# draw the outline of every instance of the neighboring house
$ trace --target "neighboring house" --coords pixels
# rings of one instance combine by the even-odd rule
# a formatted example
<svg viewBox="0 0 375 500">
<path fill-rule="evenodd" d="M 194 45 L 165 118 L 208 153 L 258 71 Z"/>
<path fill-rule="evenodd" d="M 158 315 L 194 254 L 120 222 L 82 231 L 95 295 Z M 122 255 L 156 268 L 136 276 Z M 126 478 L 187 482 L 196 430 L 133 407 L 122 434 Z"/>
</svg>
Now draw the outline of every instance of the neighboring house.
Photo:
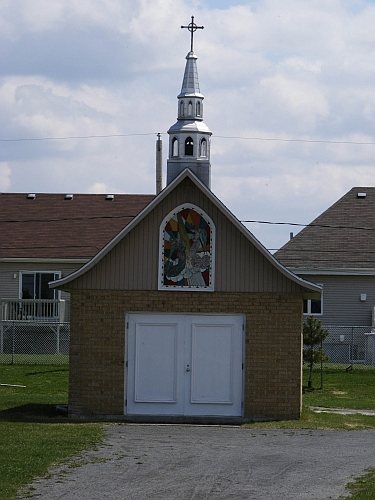
<svg viewBox="0 0 375 500">
<path fill-rule="evenodd" d="M 325 326 L 329 327 L 331 334 L 327 341 L 338 345 L 327 348 L 332 360 L 365 362 L 373 364 L 375 360 L 375 353 L 372 338 L 359 336 L 369 332 L 374 323 L 375 289 L 375 187 L 354 187 L 340 199 L 282 247 L 274 256 L 287 268 L 302 278 L 322 285 L 323 291 L 321 300 L 305 300 L 304 305 L 304 315 L 312 314 L 320 319 Z"/>
<path fill-rule="evenodd" d="M 71 293 L 71 311 L 69 415 L 138 420 L 146 420 L 239 419 L 263 420 L 300 418 L 302 392 L 301 366 L 303 298 L 320 298 L 320 287 L 301 279 L 283 267 L 210 191 L 210 132 L 203 122 L 203 97 L 199 89 L 195 54 L 191 51 L 188 55 L 181 93 L 178 97 L 178 121 L 170 130 L 167 186 L 115 237 L 85 265 L 70 275 L 50 284 L 53 289 Z"/>
<path fill-rule="evenodd" d="M 317 315 L 323 324 L 352 326 L 359 325 L 372 325 L 375 302 L 375 187 L 354 187 L 340 199 L 282 247 L 274 255 L 283 265 L 296 274 L 310 281 L 323 285 L 322 301 L 307 301 L 304 305 L 304 313 Z"/>
<path fill-rule="evenodd" d="M 69 294 L 49 289 L 48 282 L 65 276 L 78 269 L 99 251 L 154 198 L 154 195 L 57 194 L 35 193 L 0 193 L 0 320 L 28 320 L 33 321 L 49 319 L 60 321 L 69 320 Z"/>
</svg>

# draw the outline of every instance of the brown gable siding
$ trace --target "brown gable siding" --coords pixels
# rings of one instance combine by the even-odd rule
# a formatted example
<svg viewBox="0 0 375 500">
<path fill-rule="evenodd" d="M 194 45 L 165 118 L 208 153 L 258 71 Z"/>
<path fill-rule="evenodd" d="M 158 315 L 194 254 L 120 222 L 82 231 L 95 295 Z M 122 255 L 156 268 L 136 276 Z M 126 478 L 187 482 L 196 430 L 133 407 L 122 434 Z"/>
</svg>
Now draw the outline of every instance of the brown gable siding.
<svg viewBox="0 0 375 500">
<path fill-rule="evenodd" d="M 0 193 L 0 258 L 91 258 L 117 234 L 147 205 L 154 199 L 155 195 L 130 195 L 116 194 L 113 201 L 106 200 L 104 194 L 74 194 L 73 200 L 66 200 L 64 194 L 55 194 L 37 193 L 35 199 L 27 199 L 27 193 Z"/>
<path fill-rule="evenodd" d="M 360 268 L 373 268 L 375 264 L 374 250 L 375 246 L 375 187 L 354 187 L 338 201 L 317 218 L 273 255 L 284 265 L 289 268 Z M 359 192 L 366 193 L 366 198 L 360 198 L 356 196 Z"/>
<path fill-rule="evenodd" d="M 302 287 L 284 276 L 234 225 L 225 215 L 190 179 L 186 178 L 141 221 L 126 235 L 93 267 L 66 285 L 68 290 L 87 289 L 141 290 L 158 290 L 159 228 L 164 217 L 176 207 L 184 203 L 192 203 L 204 210 L 212 219 L 216 227 L 216 249 L 215 290 L 237 292 L 302 292 Z"/>
</svg>

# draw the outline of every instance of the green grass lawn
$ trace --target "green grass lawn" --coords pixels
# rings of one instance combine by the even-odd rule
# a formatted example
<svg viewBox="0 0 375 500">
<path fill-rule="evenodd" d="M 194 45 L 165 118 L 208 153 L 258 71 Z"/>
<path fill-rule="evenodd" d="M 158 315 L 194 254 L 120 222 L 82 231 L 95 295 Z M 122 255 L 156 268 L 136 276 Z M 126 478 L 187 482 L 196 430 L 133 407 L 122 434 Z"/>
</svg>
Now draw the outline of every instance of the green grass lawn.
<svg viewBox="0 0 375 500">
<path fill-rule="evenodd" d="M 375 367 L 362 365 L 356 365 L 351 369 L 346 372 L 347 365 L 335 365 L 334 368 L 325 367 L 323 371 L 323 391 L 317 392 L 319 398 L 320 406 L 365 409 L 369 409 L 374 408 L 375 388 L 374 382 L 375 374 Z M 316 368 L 313 373 L 313 387 L 320 390 L 321 384 L 320 369 Z M 307 388 L 308 369 L 303 369 L 304 379 L 304 387 Z"/>
<path fill-rule="evenodd" d="M 326 368 L 323 375 L 323 389 L 320 391 L 320 375 L 319 370 L 314 371 L 313 386 L 317 389 L 307 390 L 307 379 L 308 375 L 307 370 L 304 370 L 304 382 L 303 409 L 302 417 L 300 423 L 305 424 L 312 428 L 322 427 L 340 429 L 362 429 L 375 427 L 375 416 L 353 415 L 347 415 L 319 414 L 309 411 L 309 406 L 315 406 L 350 409 L 375 409 L 375 367 L 356 366 L 351 370 L 347 372 L 344 366 L 332 369 Z"/>
<path fill-rule="evenodd" d="M 102 438 L 102 424 L 96 423 L 79 423 L 69 422 L 56 411 L 55 405 L 67 403 L 68 366 L 26 365 L 14 365 L 12 366 L 0 366 L 0 383 L 23 385 L 27 387 L 14 387 L 0 386 L 0 500 L 10 500 L 16 498 L 18 490 L 31 482 L 34 477 L 44 475 L 52 465 L 63 463 L 66 459 L 82 450 L 96 445 Z"/>
<path fill-rule="evenodd" d="M 73 455 L 85 449 L 96 446 L 103 437 L 103 424 L 69 420 L 57 412 L 55 406 L 67 404 L 68 365 L 0 365 L 0 383 L 26 386 L 22 387 L 0 386 L 0 500 L 14 500 L 17 496 L 17 491 L 31 483 L 34 478 L 45 475 L 51 466 L 61 464 Z M 300 420 L 291 421 L 245 424 L 251 428 L 319 428 L 349 430 L 375 428 L 375 417 L 359 415 L 341 415 L 325 413 L 316 413 L 310 410 L 310 406 L 334 407 L 360 409 L 375 409 L 375 368 L 369 367 L 355 366 L 353 370 L 345 372 L 346 366 L 325 369 L 323 381 L 323 389 L 320 389 L 320 370 L 314 370 L 313 389 L 307 390 L 308 371 L 304 369 L 304 388 L 302 416 Z M 367 474 L 348 487 L 354 500 L 364 500 L 375 499 L 375 470 Z"/>
<path fill-rule="evenodd" d="M 350 499 L 355 500 L 374 500 L 375 496 L 375 469 L 370 469 L 368 473 L 346 486 L 348 490 L 351 494 Z M 342 498 L 348 498 L 347 496 Z"/>
<path fill-rule="evenodd" d="M 33 364 L 60 365 L 68 365 L 69 361 L 69 356 L 65 354 L 20 354 L 0 353 L 0 365 L 4 365 L 19 364 L 17 365 Z"/>
</svg>

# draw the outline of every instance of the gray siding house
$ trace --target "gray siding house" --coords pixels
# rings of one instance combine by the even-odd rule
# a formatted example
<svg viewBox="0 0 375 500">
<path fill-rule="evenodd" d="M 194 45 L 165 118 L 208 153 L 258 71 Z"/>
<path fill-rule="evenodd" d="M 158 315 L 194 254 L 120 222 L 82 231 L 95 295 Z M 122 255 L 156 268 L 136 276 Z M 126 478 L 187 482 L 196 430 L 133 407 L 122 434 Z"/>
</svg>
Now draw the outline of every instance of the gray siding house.
<svg viewBox="0 0 375 500">
<path fill-rule="evenodd" d="M 354 187 L 281 248 L 274 255 L 282 264 L 297 275 L 322 286 L 323 290 L 321 300 L 304 300 L 304 315 L 312 314 L 318 317 L 331 333 L 327 340 L 333 344 L 325 350 L 338 360 L 365 362 L 373 364 L 375 360 L 375 355 L 372 336 L 368 334 L 374 326 L 375 288 L 375 187 Z"/>
<path fill-rule="evenodd" d="M 291 271 L 308 280 L 323 285 L 322 302 L 305 302 L 304 313 L 318 315 L 323 324 L 336 325 L 372 325 L 375 302 L 375 187 L 354 187 L 340 199 L 275 253 L 274 256 Z"/>
</svg>

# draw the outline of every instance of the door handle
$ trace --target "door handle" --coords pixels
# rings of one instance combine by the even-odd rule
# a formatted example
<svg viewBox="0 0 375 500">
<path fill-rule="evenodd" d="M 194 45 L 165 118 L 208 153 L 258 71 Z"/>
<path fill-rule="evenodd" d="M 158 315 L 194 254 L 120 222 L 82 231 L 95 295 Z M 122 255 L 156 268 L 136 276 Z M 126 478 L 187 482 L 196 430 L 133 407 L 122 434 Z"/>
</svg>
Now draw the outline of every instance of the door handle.
<svg viewBox="0 0 375 500">
<path fill-rule="evenodd" d="M 191 371 L 190 366 L 191 365 L 187 365 L 186 370 L 188 372 L 190 372 Z"/>
</svg>

